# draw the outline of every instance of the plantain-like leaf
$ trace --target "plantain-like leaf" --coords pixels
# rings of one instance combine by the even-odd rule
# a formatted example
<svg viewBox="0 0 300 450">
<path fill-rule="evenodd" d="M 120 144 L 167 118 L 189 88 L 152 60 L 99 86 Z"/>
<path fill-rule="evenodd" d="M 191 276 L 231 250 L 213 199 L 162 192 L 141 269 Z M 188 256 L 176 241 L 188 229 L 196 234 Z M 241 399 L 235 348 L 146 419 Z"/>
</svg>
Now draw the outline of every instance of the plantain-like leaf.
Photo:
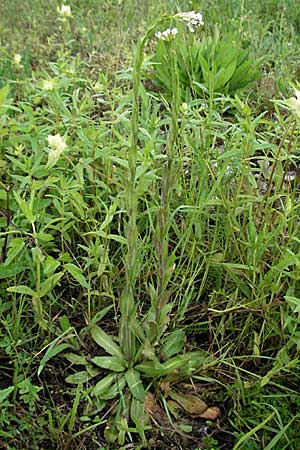
<svg viewBox="0 0 300 450">
<path fill-rule="evenodd" d="M 162 348 L 162 353 L 165 359 L 169 358 L 181 352 L 182 352 L 184 346 L 185 340 L 185 334 L 183 330 L 181 329 L 177 329 L 172 332 L 169 335 L 165 340 L 164 344 Z"/>
<path fill-rule="evenodd" d="M 65 357 L 71 364 L 76 365 L 87 365 L 88 363 L 86 357 L 72 353 L 68 353 L 64 355 Z"/>
<path fill-rule="evenodd" d="M 126 368 L 126 362 L 122 359 L 119 358 L 115 356 L 104 356 L 100 357 L 95 357 L 91 359 L 92 362 L 98 366 L 115 372 L 123 372 Z"/>
<path fill-rule="evenodd" d="M 133 422 L 135 423 L 136 427 L 140 434 L 143 440 L 144 437 L 145 423 L 148 417 L 145 413 L 145 406 L 144 402 L 142 402 L 133 397 L 131 402 L 130 415 Z"/>
<path fill-rule="evenodd" d="M 85 371 L 79 371 L 81 372 L 77 372 L 67 377 L 66 380 L 68 383 L 75 384 L 82 384 L 87 382 L 99 373 L 100 372 L 91 374 L 89 372 Z"/>
<path fill-rule="evenodd" d="M 101 395 L 107 393 L 114 382 L 118 379 L 118 375 L 116 373 L 112 373 L 102 378 L 94 387 L 92 391 L 92 394 L 96 396 L 103 396 Z"/>
<path fill-rule="evenodd" d="M 202 352 L 190 352 L 185 354 L 176 356 L 171 358 L 165 362 L 161 363 L 156 360 L 152 361 L 146 361 L 142 363 L 135 366 L 135 369 L 142 373 L 144 373 L 147 377 L 156 378 L 164 376 L 171 374 L 176 374 L 180 368 L 181 375 L 184 376 L 189 375 L 202 366 L 207 359 Z"/>
<path fill-rule="evenodd" d="M 38 370 L 38 376 L 39 376 L 44 368 L 46 363 L 52 358 L 60 353 L 65 350 L 65 349 L 70 347 L 70 345 L 66 343 L 62 343 L 57 345 L 54 344 L 50 345 L 43 357 L 40 363 Z"/>
<path fill-rule="evenodd" d="M 101 400 L 109 400 L 114 398 L 121 394 L 122 391 L 126 385 L 126 380 L 125 376 L 120 377 L 122 378 L 118 378 L 116 382 L 112 385 L 110 387 L 108 391 L 100 396 L 101 398 Z"/>
<path fill-rule="evenodd" d="M 124 357 L 120 347 L 114 342 L 113 338 L 96 325 L 95 325 L 91 327 L 91 333 L 92 337 L 96 343 L 108 353 L 113 356 L 115 356 L 122 360 L 124 359 Z"/>
<path fill-rule="evenodd" d="M 125 376 L 127 383 L 129 389 L 133 397 L 142 402 L 143 402 L 145 398 L 145 394 L 143 384 L 140 378 L 140 374 L 138 371 L 133 369 L 129 369 L 125 374 Z"/>
<path fill-rule="evenodd" d="M 155 378 L 157 378 L 165 375 L 165 371 L 163 365 L 157 361 L 157 359 L 153 360 L 144 362 L 135 366 L 135 369 L 144 374 L 148 377 Z"/>
</svg>

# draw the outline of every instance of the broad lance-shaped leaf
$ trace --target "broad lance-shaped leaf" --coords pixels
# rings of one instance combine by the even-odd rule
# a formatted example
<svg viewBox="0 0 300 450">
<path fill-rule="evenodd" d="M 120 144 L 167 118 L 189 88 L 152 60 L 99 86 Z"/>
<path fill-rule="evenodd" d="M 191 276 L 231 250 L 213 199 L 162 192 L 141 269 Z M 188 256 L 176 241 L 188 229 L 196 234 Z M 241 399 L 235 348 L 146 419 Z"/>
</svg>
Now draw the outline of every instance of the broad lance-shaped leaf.
<svg viewBox="0 0 300 450">
<path fill-rule="evenodd" d="M 119 376 L 115 373 L 111 373 L 100 380 L 94 387 L 92 391 L 92 394 L 96 396 L 100 396 L 103 394 L 107 393 L 114 382 L 117 378 Z"/>
<path fill-rule="evenodd" d="M 42 359 L 39 366 L 38 371 L 38 376 L 40 375 L 47 362 L 52 358 L 60 353 L 65 350 L 65 349 L 70 347 L 70 345 L 66 343 L 60 343 L 62 344 L 54 345 L 52 344 L 47 350 Z"/>
<path fill-rule="evenodd" d="M 27 286 L 23 285 L 17 285 L 19 286 L 14 286 L 7 288 L 8 293 L 9 292 L 12 292 L 20 294 L 27 295 L 34 297 L 36 294 L 32 289 Z"/>
<path fill-rule="evenodd" d="M 55 286 L 59 281 L 63 275 L 63 272 L 59 272 L 51 276 L 41 284 L 40 293 L 39 292 L 40 297 L 42 297 L 49 293 Z"/>
<path fill-rule="evenodd" d="M 96 343 L 108 353 L 113 356 L 115 356 L 122 360 L 124 359 L 124 356 L 122 352 L 120 347 L 114 342 L 113 338 L 96 325 L 95 325 L 91 327 L 91 333 L 92 337 Z"/>
<path fill-rule="evenodd" d="M 182 352 L 184 346 L 185 340 L 185 334 L 183 330 L 181 329 L 177 329 L 170 333 L 168 337 L 166 339 L 162 348 L 162 353 L 165 359 L 169 358 L 181 352 Z"/>
<path fill-rule="evenodd" d="M 7 254 L 6 261 L 5 259 L 4 265 L 7 266 L 20 254 L 23 249 L 25 245 L 25 243 L 23 239 L 21 238 L 16 238 L 11 240 Z"/>
<path fill-rule="evenodd" d="M 81 372 L 77 372 L 71 375 L 66 378 L 66 382 L 73 384 L 82 384 L 87 382 L 94 377 L 100 373 L 98 371 L 93 373 L 92 374 L 86 371 L 79 371 Z"/>
<path fill-rule="evenodd" d="M 68 353 L 63 356 L 72 364 L 75 365 L 87 365 L 88 363 L 88 362 L 85 356 L 79 355 L 72 353 Z"/>
<path fill-rule="evenodd" d="M 125 376 L 122 376 L 120 379 L 119 377 L 115 383 L 111 385 L 107 392 L 104 393 L 100 395 L 101 400 L 109 400 L 121 395 L 120 394 L 126 385 L 126 380 Z"/>
<path fill-rule="evenodd" d="M 133 369 L 129 369 L 125 374 L 125 376 L 127 383 L 128 387 L 133 397 L 142 402 L 143 402 L 145 398 L 145 394 L 143 384 L 140 378 L 140 375 L 138 371 Z"/>
<path fill-rule="evenodd" d="M 145 423 L 148 417 L 145 413 L 145 406 L 144 402 L 142 402 L 133 397 L 131 403 L 130 414 L 131 418 L 135 424 L 137 429 L 142 433 L 145 428 Z"/>
<path fill-rule="evenodd" d="M 5 401 L 14 390 L 15 388 L 13 386 L 0 390 L 0 404 Z"/>
<path fill-rule="evenodd" d="M 200 352 L 190 352 L 185 354 L 176 356 L 170 359 L 163 363 L 158 362 L 157 360 L 151 361 L 146 361 L 142 363 L 135 366 L 135 369 L 144 374 L 148 377 L 155 378 L 168 375 L 173 373 L 179 369 L 181 369 L 184 371 L 184 375 L 189 375 L 196 369 L 202 366 L 207 359 L 207 356 L 205 356 Z"/>
<path fill-rule="evenodd" d="M 126 365 L 125 361 L 115 356 L 105 356 L 101 357 L 95 357 L 91 359 L 92 362 L 98 366 L 115 372 L 121 372 L 125 371 L 126 367 Z"/>
<path fill-rule="evenodd" d="M 64 267 L 79 284 L 84 288 L 88 289 L 89 287 L 89 285 L 86 280 L 82 273 L 82 271 L 79 267 L 72 263 L 68 263 L 64 265 Z"/>
</svg>

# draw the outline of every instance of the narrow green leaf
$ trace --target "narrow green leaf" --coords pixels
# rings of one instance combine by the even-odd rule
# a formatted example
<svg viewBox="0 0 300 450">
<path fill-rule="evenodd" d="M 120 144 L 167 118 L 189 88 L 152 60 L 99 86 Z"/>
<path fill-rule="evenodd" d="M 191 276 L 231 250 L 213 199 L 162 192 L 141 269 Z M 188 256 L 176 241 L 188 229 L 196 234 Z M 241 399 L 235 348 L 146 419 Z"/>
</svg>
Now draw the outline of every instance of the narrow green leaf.
<svg viewBox="0 0 300 450">
<path fill-rule="evenodd" d="M 68 353 L 63 356 L 72 364 L 77 365 L 87 365 L 88 363 L 88 362 L 85 356 L 79 355 L 72 353 Z"/>
<path fill-rule="evenodd" d="M 61 273 L 57 273 L 51 276 L 41 284 L 40 295 L 40 297 L 42 297 L 48 294 L 55 286 L 59 281 L 63 275 L 63 272 L 59 272 Z"/>
<path fill-rule="evenodd" d="M 101 328 L 96 325 L 95 325 L 91 327 L 91 334 L 94 341 L 108 353 L 113 356 L 115 356 L 122 360 L 124 359 L 124 357 L 120 347 L 116 344 L 111 336 L 104 332 Z"/>
<path fill-rule="evenodd" d="M 131 369 L 129 369 L 125 374 L 125 376 L 127 383 L 129 389 L 134 398 L 135 398 L 140 401 L 143 402 L 145 398 L 145 394 L 143 384 L 140 378 L 140 374 L 137 370 Z"/>
<path fill-rule="evenodd" d="M 164 375 L 166 373 L 162 364 L 155 360 L 152 361 L 146 361 L 136 366 L 135 365 L 135 369 L 149 377 L 154 378 L 160 377 Z"/>
<path fill-rule="evenodd" d="M 24 267 L 24 265 L 23 265 L 14 263 L 13 265 L 9 267 L 5 267 L 3 263 L 3 265 L 0 265 L 0 279 L 12 277 L 21 272 L 26 272 L 24 271 L 28 270 L 28 267 Z"/>
<path fill-rule="evenodd" d="M 183 330 L 181 329 L 177 329 L 170 333 L 168 337 L 166 339 L 162 348 L 162 353 L 165 359 L 167 359 L 181 352 L 182 352 L 184 346 L 185 340 L 185 334 Z"/>
<path fill-rule="evenodd" d="M 14 286 L 7 288 L 7 291 L 9 292 L 20 293 L 18 294 L 28 295 L 32 297 L 34 297 L 36 294 L 32 289 L 27 286 L 21 285 L 17 285 L 19 286 Z"/>
<path fill-rule="evenodd" d="M 4 402 L 14 390 L 14 387 L 13 386 L 0 390 L 0 404 Z"/>
<path fill-rule="evenodd" d="M 144 429 L 145 421 L 147 417 L 145 413 L 145 406 L 143 401 L 140 401 L 133 397 L 131 402 L 131 406 L 130 411 L 131 418 L 135 424 L 138 430 Z"/>
<path fill-rule="evenodd" d="M 34 223 L 36 219 L 32 212 L 29 205 L 26 201 L 27 200 L 22 199 L 18 192 L 14 191 L 13 192 L 14 196 L 22 212 L 25 216 L 29 223 Z"/>
<path fill-rule="evenodd" d="M 100 380 L 95 386 L 92 391 L 92 394 L 96 396 L 100 396 L 108 391 L 116 379 L 117 378 L 117 374 L 113 373 L 111 373 Z"/>
<path fill-rule="evenodd" d="M 121 394 L 122 391 L 126 385 L 126 381 L 125 376 L 120 377 L 122 378 L 117 379 L 117 380 L 114 384 L 110 386 L 109 390 L 101 395 L 101 400 L 109 400 L 114 398 Z"/>
<path fill-rule="evenodd" d="M 87 382 L 95 376 L 94 374 L 92 375 L 87 372 L 88 371 L 79 371 L 81 372 L 77 372 L 71 375 L 66 378 L 66 382 L 70 383 L 71 384 L 82 384 Z"/>
<path fill-rule="evenodd" d="M 70 345 L 66 343 L 61 343 L 63 344 L 59 344 L 56 346 L 50 345 L 42 359 L 39 366 L 38 371 L 38 375 L 40 375 L 47 362 L 52 358 L 66 349 L 70 347 Z"/>
<path fill-rule="evenodd" d="M 102 357 L 95 357 L 91 359 L 92 362 L 98 366 L 115 372 L 123 372 L 126 368 L 126 366 L 125 361 L 115 356 L 104 356 Z"/>
<path fill-rule="evenodd" d="M 82 271 L 79 267 L 72 263 L 68 263 L 64 265 L 65 268 L 76 281 L 84 288 L 88 289 L 89 287 L 89 285 L 86 280 L 83 274 L 82 275 Z"/>
<path fill-rule="evenodd" d="M 25 245 L 23 239 L 19 238 L 15 238 L 10 242 L 8 251 L 6 259 L 4 265 L 7 266 L 20 254 L 23 249 Z"/>
</svg>

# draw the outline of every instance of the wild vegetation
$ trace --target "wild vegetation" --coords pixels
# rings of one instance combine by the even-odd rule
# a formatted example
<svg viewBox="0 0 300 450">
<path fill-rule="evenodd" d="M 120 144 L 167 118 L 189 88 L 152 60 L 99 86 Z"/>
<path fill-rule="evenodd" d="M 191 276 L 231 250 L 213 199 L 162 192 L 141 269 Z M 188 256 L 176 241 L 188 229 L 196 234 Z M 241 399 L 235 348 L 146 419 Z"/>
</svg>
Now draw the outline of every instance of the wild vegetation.
<svg viewBox="0 0 300 450">
<path fill-rule="evenodd" d="M 0 447 L 10 450 L 61 449 L 112 449 L 299 450 L 300 402 L 300 289 L 299 180 L 300 76 L 299 67 L 300 5 L 292 0 L 209 0 L 156 1 L 118 0 L 76 0 L 63 4 L 54 0 L 2 0 L 0 23 L 0 361 Z"/>
</svg>

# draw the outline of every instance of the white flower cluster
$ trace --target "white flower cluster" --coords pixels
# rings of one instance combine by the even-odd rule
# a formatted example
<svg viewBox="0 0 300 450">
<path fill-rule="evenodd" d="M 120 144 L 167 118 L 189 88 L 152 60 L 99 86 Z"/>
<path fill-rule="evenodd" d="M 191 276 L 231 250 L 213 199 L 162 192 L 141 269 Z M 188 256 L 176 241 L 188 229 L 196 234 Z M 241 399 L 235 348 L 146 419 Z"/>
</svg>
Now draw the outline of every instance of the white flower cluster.
<svg viewBox="0 0 300 450">
<path fill-rule="evenodd" d="M 57 7 L 57 10 L 61 17 L 71 17 L 71 7 L 69 5 L 65 5 L 63 4 L 62 3 L 61 8 Z"/>
<path fill-rule="evenodd" d="M 159 31 L 156 33 L 155 34 L 156 37 L 161 40 L 168 41 L 174 38 L 178 32 L 177 28 L 173 28 L 171 29 L 169 28 L 162 32 Z"/>
<path fill-rule="evenodd" d="M 61 134 L 57 134 L 55 135 L 48 135 L 48 143 L 51 148 L 52 149 L 61 153 L 66 147 L 67 146 L 64 140 L 60 135 Z"/>
<path fill-rule="evenodd" d="M 297 116 L 300 118 L 300 90 L 294 88 L 295 93 L 295 97 L 289 98 L 287 101 L 288 106 L 290 106 L 296 115 Z"/>
<path fill-rule="evenodd" d="M 43 80 L 42 83 L 42 89 L 45 91 L 52 91 L 55 87 L 55 80 L 51 79 L 47 79 L 49 80 Z"/>
<path fill-rule="evenodd" d="M 55 135 L 48 135 L 48 142 L 50 149 L 48 155 L 48 161 L 47 166 L 48 168 L 52 168 L 56 163 L 67 146 L 63 137 L 61 137 L 59 133 Z"/>
<path fill-rule="evenodd" d="M 20 54 L 15 54 L 13 58 L 13 61 L 16 66 L 21 66 L 21 60 L 22 58 Z"/>
<path fill-rule="evenodd" d="M 184 21 L 187 25 L 191 33 L 195 31 L 194 27 L 198 27 L 204 24 L 203 20 L 202 15 L 199 11 L 197 14 L 194 10 L 189 12 L 185 12 L 176 14 L 175 18 L 176 17 L 180 20 Z"/>
</svg>

